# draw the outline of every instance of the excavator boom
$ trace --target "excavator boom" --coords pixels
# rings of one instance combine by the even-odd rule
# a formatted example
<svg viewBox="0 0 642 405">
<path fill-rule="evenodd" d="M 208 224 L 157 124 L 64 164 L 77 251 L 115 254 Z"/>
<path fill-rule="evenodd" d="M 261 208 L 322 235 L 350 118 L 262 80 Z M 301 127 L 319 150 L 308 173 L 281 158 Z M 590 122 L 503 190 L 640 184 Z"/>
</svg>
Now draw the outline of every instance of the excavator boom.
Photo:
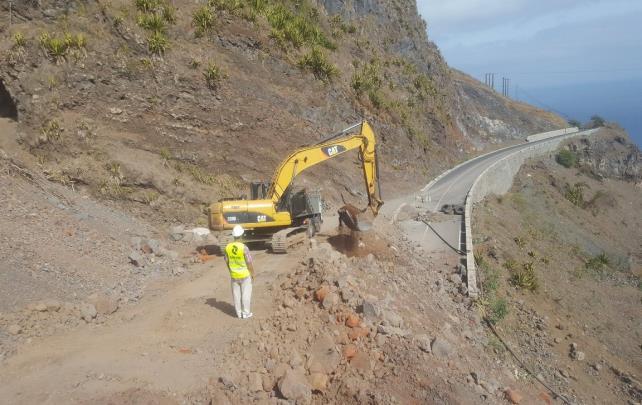
<svg viewBox="0 0 642 405">
<path fill-rule="evenodd" d="M 379 177 L 376 150 L 376 143 L 374 133 L 367 121 L 363 121 L 344 130 L 314 145 L 304 147 L 292 153 L 280 164 L 273 177 L 268 194 L 273 203 L 277 204 L 295 177 L 307 168 L 354 149 L 359 149 L 359 157 L 362 163 L 364 178 L 368 194 L 369 206 L 374 215 L 378 214 L 379 209 L 383 202 L 380 195 Z"/>
</svg>

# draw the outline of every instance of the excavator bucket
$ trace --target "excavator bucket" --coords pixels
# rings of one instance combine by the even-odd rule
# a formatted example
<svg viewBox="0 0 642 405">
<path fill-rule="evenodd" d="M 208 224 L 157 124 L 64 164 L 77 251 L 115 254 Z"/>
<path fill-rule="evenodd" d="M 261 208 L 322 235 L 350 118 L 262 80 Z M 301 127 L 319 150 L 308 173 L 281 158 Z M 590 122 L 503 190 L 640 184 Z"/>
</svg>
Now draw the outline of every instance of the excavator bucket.
<svg viewBox="0 0 642 405">
<path fill-rule="evenodd" d="M 372 228 L 372 220 L 363 214 L 366 210 L 361 210 L 350 204 L 347 204 L 338 209 L 339 221 L 339 227 L 345 225 L 353 231 L 367 231 Z"/>
</svg>

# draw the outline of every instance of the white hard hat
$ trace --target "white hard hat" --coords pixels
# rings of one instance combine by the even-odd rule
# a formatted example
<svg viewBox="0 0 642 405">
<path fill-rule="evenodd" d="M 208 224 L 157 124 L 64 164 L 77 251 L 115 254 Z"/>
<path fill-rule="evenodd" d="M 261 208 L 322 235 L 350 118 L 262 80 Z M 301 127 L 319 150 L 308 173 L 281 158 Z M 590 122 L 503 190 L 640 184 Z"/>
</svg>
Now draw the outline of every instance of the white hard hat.
<svg viewBox="0 0 642 405">
<path fill-rule="evenodd" d="M 232 231 L 232 235 L 237 238 L 243 235 L 244 234 L 244 230 L 242 226 L 240 225 L 235 225 Z"/>
</svg>

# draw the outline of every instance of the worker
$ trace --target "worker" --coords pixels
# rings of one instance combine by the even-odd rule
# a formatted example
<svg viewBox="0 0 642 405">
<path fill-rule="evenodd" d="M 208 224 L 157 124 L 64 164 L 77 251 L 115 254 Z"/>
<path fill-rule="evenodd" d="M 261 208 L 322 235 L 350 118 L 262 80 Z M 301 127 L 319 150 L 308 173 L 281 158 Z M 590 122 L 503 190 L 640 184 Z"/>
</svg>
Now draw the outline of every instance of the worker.
<svg viewBox="0 0 642 405">
<path fill-rule="evenodd" d="M 252 283 L 255 274 L 249 248 L 239 240 L 245 232 L 241 225 L 235 225 L 232 231 L 234 241 L 228 244 L 225 248 L 225 259 L 231 278 L 231 282 L 232 292 L 236 314 L 239 319 L 246 319 L 251 318 L 254 314 L 250 311 L 252 288 Z"/>
</svg>

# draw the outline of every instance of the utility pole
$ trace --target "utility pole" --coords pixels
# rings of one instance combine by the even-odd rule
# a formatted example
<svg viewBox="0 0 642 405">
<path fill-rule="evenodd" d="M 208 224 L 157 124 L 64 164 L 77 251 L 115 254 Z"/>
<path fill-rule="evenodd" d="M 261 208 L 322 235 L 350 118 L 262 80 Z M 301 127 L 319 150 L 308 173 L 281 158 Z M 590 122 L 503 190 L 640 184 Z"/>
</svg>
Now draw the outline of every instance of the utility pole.
<svg viewBox="0 0 642 405">
<path fill-rule="evenodd" d="M 502 95 L 506 97 L 509 97 L 510 93 L 510 79 L 505 77 L 504 77 L 502 79 Z"/>
<path fill-rule="evenodd" d="M 9 2 L 9 27 L 13 26 L 12 25 L 12 9 L 13 1 L 11 0 Z"/>
</svg>

